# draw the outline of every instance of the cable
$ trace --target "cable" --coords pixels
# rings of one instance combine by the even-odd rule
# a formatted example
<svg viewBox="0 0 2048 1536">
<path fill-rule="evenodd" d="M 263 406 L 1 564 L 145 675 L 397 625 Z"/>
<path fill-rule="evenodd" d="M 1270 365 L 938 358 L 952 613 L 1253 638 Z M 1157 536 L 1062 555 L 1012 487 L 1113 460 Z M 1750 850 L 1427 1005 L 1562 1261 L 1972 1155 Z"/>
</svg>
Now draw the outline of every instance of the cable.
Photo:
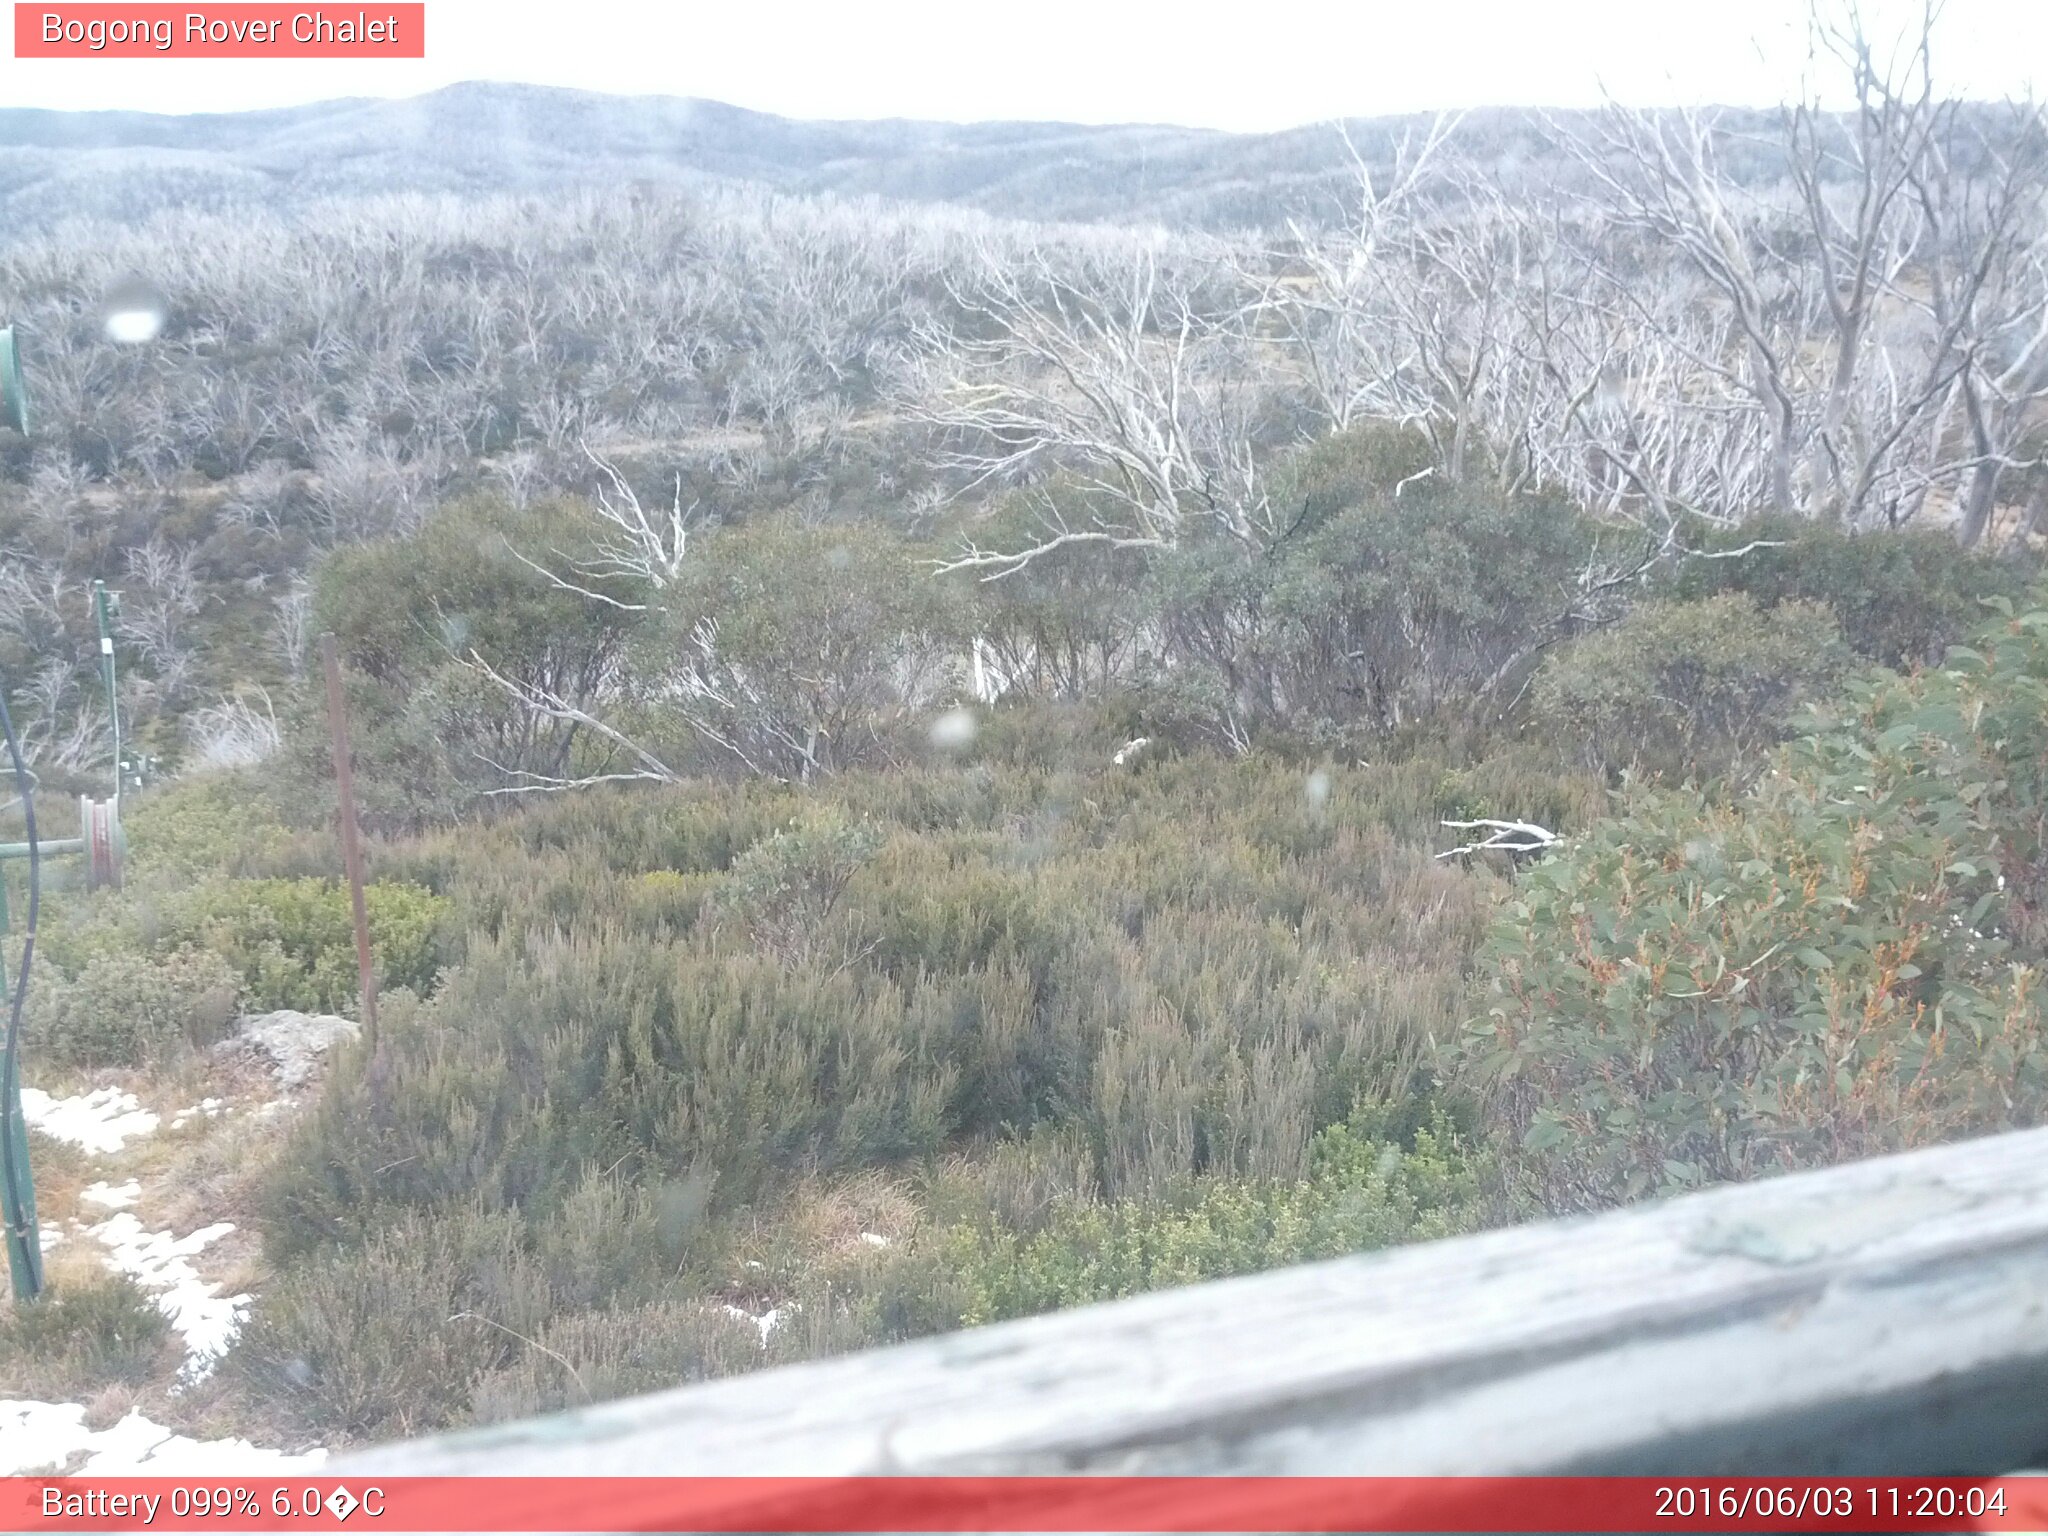
<svg viewBox="0 0 2048 1536">
<path fill-rule="evenodd" d="M 33 776 L 27 768 L 6 705 L 4 689 L 0 689 L 0 726 L 11 761 L 23 815 L 28 852 L 28 898 L 24 942 L 12 996 L 4 1046 L 0 1046 L 0 1192 L 5 1194 L 4 1216 L 11 1245 L 19 1244 L 31 1297 L 43 1288 L 40 1246 L 29 1241 L 28 1212 L 32 1189 L 27 1166 L 16 1166 L 16 1128 L 10 1123 L 18 1098 L 20 1036 L 39 917 L 40 859 L 33 791 Z"/>
</svg>

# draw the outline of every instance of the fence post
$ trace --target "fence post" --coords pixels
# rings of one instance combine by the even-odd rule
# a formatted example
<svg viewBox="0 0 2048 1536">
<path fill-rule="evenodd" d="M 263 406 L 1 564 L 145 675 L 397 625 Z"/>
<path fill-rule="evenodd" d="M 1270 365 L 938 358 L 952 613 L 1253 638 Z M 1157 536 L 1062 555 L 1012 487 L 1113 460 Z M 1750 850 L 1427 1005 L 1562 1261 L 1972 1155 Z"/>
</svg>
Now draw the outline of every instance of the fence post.
<svg viewBox="0 0 2048 1536">
<path fill-rule="evenodd" d="M 369 938 L 361 849 L 353 786 L 351 758 L 342 677 L 334 634 L 322 634 L 320 645 L 325 673 L 334 762 L 339 799 L 339 818 L 342 849 L 350 890 L 360 982 L 362 1023 L 367 1046 L 374 1052 L 377 1042 L 376 982 Z"/>
</svg>

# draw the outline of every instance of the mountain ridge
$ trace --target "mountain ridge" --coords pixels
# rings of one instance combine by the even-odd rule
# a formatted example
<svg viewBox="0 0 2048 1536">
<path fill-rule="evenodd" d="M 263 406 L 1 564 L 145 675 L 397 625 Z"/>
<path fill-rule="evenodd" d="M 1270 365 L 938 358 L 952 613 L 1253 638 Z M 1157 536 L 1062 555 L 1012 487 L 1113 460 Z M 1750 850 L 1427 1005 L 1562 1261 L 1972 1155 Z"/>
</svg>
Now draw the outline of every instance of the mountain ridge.
<svg viewBox="0 0 2048 1536">
<path fill-rule="evenodd" d="M 407 98 L 350 98 L 233 113 L 157 114 L 104 109 L 0 108 L 0 211 L 15 228 L 34 228 L 75 213 L 138 217 L 163 206 L 212 205 L 248 198 L 274 205 L 337 194 L 393 192 L 539 192 L 619 181 L 748 182 L 791 193 L 828 193 L 964 205 L 997 215 L 1066 220 L 1150 220 L 1201 225 L 1263 221 L 1296 194 L 1348 176 L 1348 152 L 1327 125 L 1260 134 L 1143 123 L 1108 125 L 1019 121 L 949 123 L 915 119 L 819 120 L 789 118 L 698 97 L 622 96 L 558 87 L 474 81 Z M 1416 117 L 1365 121 L 1363 139 L 1388 148 Z M 152 170 L 174 177 L 175 184 L 150 188 Z"/>
</svg>

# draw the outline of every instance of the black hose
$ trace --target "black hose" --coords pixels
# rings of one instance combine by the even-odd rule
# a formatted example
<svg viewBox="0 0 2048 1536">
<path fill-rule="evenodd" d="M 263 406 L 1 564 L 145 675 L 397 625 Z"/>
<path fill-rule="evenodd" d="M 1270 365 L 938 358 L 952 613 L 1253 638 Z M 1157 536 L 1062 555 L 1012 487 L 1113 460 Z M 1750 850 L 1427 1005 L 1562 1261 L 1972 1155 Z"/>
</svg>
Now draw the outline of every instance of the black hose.
<svg viewBox="0 0 2048 1536">
<path fill-rule="evenodd" d="M 0 729 L 9 755 L 22 808 L 28 852 L 28 898 L 23 948 L 13 990 L 4 1044 L 0 1049 L 0 1187 L 6 1194 L 5 1218 L 23 1249 L 31 1296 L 42 1289 L 40 1249 L 28 1243 L 27 1216 L 32 1188 L 27 1167 L 17 1165 L 15 1128 L 9 1123 L 17 1105 L 20 1036 L 39 917 L 40 859 L 33 791 L 33 776 L 27 768 L 7 709 L 4 690 L 0 688 Z"/>
</svg>

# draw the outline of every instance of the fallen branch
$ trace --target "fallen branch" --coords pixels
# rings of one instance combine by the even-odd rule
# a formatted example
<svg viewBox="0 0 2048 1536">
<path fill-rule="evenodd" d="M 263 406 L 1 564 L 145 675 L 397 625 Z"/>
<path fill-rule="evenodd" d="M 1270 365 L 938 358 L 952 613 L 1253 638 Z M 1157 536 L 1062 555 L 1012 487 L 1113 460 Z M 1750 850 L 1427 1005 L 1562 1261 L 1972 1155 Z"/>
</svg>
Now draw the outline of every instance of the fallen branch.
<svg viewBox="0 0 2048 1536">
<path fill-rule="evenodd" d="M 1467 856 L 1481 852 L 1494 850 L 1520 854 L 1535 853 L 1558 845 L 1563 841 L 1556 833 L 1530 822 L 1482 818 L 1473 820 L 1440 820 L 1440 826 L 1463 830 L 1491 829 L 1486 837 L 1433 855 L 1437 859 Z"/>
<path fill-rule="evenodd" d="M 471 648 L 467 659 L 457 658 L 460 664 L 488 678 L 533 715 L 587 730 L 626 752 L 641 764 L 641 770 L 628 774 L 609 774 L 576 779 L 518 772 L 530 782 L 521 787 L 523 793 L 542 788 L 571 788 L 628 777 L 672 784 L 678 782 L 678 776 L 664 763 L 615 728 L 551 690 L 504 677 Z"/>
</svg>

